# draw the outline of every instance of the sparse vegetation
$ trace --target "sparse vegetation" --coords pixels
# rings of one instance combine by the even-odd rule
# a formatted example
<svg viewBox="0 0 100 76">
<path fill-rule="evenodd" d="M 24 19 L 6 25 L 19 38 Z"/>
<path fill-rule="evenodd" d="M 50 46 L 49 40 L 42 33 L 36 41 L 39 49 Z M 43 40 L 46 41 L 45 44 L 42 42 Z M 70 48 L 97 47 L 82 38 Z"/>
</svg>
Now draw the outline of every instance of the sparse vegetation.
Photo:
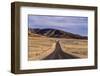
<svg viewBox="0 0 100 76">
<path fill-rule="evenodd" d="M 86 58 L 88 54 L 88 50 L 87 47 L 88 45 L 87 40 L 83 40 L 73 39 L 68 39 L 66 40 L 61 40 L 62 49 L 65 51 L 63 52 L 67 52 L 65 53 L 69 52 L 76 55 L 81 56 L 79 57 L 83 58 L 81 57 Z"/>
<path fill-rule="evenodd" d="M 69 38 L 71 39 L 67 38 L 69 39 L 65 38 L 58 38 L 48 37 L 36 34 L 29 32 L 28 35 L 29 36 L 28 39 L 28 60 L 40 60 L 44 58 L 48 55 L 52 53 L 54 51 L 55 47 L 53 47 L 57 40 L 59 40 L 61 47 L 65 53 L 69 53 L 79 57 L 82 58 L 87 58 L 88 54 L 88 50 L 87 47 L 88 49 L 88 44 L 86 39 L 75 39 Z"/>
<path fill-rule="evenodd" d="M 52 50 L 52 45 L 53 45 L 55 41 L 54 40 L 43 37 L 29 37 L 28 42 L 28 59 L 31 60 L 38 60 L 43 58 L 47 55 L 51 53 L 53 50 L 50 51 L 51 48 Z"/>
</svg>

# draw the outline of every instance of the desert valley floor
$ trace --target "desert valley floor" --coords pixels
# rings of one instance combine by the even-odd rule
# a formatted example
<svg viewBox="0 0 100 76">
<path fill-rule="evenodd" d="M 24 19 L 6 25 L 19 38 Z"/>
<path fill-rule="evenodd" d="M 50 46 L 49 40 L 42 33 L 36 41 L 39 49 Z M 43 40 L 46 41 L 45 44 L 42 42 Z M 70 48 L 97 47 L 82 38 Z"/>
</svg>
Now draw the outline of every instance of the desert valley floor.
<svg viewBox="0 0 100 76">
<path fill-rule="evenodd" d="M 88 52 L 87 45 L 88 47 L 87 40 L 83 39 L 73 39 L 59 38 L 51 38 L 43 36 L 42 36 L 35 34 L 31 35 L 33 36 L 29 35 L 28 40 L 28 59 L 29 61 L 34 60 L 43 60 L 55 51 L 56 47 L 57 41 L 59 41 L 59 44 L 63 52 L 67 55 L 67 54 L 73 56 L 77 57 L 78 58 L 87 58 L 88 56 Z M 66 59 L 70 59 L 72 58 L 68 58 Z"/>
</svg>

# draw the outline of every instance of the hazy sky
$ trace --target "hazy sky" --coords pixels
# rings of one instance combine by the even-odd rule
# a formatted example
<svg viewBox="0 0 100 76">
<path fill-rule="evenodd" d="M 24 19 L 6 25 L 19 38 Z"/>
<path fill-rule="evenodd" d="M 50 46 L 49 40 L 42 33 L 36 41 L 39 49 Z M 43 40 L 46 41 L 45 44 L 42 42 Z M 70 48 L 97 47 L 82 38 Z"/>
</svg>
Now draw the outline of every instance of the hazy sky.
<svg viewBox="0 0 100 76">
<path fill-rule="evenodd" d="M 39 29 L 50 28 L 57 29 L 69 32 L 76 34 L 83 35 L 83 36 L 87 36 L 88 32 L 88 18 L 86 17 L 70 16 L 47 16 L 39 15 L 41 16 L 37 15 L 29 15 L 28 18 L 28 27 L 31 28 L 41 28 Z"/>
</svg>

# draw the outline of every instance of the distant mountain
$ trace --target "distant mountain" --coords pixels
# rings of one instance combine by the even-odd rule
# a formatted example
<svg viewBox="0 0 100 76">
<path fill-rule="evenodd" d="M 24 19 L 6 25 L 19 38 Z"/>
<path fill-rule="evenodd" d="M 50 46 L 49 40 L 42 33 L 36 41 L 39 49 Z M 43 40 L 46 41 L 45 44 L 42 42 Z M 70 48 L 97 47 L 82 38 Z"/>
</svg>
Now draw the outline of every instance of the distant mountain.
<svg viewBox="0 0 100 76">
<path fill-rule="evenodd" d="M 58 38 L 66 38 L 70 39 L 68 38 L 81 39 L 87 39 L 87 36 L 81 36 L 77 34 L 69 33 L 71 32 L 66 32 L 61 30 L 53 29 L 49 28 L 51 29 L 34 29 L 30 28 L 28 29 L 31 33 L 38 34 L 44 36 Z"/>
</svg>

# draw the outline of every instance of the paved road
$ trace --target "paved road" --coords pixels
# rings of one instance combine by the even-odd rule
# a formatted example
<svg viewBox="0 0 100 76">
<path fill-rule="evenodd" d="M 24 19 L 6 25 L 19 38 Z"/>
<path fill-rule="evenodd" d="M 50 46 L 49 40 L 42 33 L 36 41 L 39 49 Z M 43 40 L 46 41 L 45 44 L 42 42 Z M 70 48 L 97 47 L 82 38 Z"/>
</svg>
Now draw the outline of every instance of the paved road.
<svg viewBox="0 0 100 76">
<path fill-rule="evenodd" d="M 59 41 L 57 41 L 54 52 L 49 55 L 42 60 L 47 60 L 52 59 L 50 60 L 55 59 L 74 59 L 79 58 L 72 55 L 70 55 L 68 54 L 63 52 L 60 45 Z"/>
</svg>

